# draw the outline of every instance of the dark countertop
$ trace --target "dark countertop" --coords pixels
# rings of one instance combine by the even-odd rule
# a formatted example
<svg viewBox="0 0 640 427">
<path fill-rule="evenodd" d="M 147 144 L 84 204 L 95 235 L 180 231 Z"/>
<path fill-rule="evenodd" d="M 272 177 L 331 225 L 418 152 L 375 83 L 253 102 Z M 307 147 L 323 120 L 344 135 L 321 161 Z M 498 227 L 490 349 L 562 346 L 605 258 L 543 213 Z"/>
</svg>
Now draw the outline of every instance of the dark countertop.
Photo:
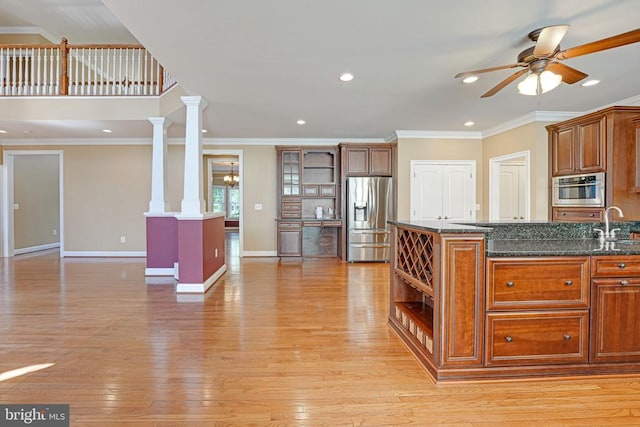
<svg viewBox="0 0 640 427">
<path fill-rule="evenodd" d="M 601 242 L 597 239 L 567 239 L 565 240 L 488 240 L 486 247 L 486 255 L 490 257 L 542 256 L 563 256 L 596 255 L 640 255 L 640 241 L 635 241 L 623 240 L 607 242 Z"/>
</svg>

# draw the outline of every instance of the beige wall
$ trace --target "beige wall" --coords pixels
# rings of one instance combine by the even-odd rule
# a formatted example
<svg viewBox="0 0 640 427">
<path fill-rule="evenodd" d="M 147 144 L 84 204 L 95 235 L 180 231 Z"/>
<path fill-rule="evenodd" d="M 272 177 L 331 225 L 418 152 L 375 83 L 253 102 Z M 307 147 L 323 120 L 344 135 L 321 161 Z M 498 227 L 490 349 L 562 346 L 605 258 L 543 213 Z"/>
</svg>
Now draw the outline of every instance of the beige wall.
<svg viewBox="0 0 640 427">
<path fill-rule="evenodd" d="M 60 207 L 59 200 L 59 157 L 55 155 L 19 155 L 14 157 L 13 165 L 14 179 L 14 203 L 20 208 L 14 211 L 14 249 L 30 248 L 59 242 Z"/>
<path fill-rule="evenodd" d="M 60 41 L 51 42 L 42 36 L 38 34 L 0 34 L 0 44 L 58 44 Z"/>
<path fill-rule="evenodd" d="M 480 203 L 483 197 L 482 184 L 483 159 L 482 155 L 483 145 L 481 139 L 405 139 L 399 138 L 398 145 L 397 185 L 398 189 L 397 200 L 397 219 L 402 220 L 410 219 L 410 160 L 476 160 L 476 203 Z"/>
<path fill-rule="evenodd" d="M 481 208 L 481 217 L 487 219 L 489 215 L 489 161 L 493 158 L 529 150 L 530 154 L 531 186 L 531 220 L 548 220 L 548 142 L 545 126 L 549 123 L 535 122 L 483 139 L 483 158 L 482 162 L 485 166 L 483 172 L 483 180 L 486 190 L 483 194 Z"/>
</svg>

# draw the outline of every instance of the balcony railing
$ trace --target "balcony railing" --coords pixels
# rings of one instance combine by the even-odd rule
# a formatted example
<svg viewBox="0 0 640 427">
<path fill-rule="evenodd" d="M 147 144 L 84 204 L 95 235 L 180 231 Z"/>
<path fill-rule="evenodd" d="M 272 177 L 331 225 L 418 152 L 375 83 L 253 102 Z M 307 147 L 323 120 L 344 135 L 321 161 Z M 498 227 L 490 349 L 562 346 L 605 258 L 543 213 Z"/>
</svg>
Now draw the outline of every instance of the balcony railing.
<svg viewBox="0 0 640 427">
<path fill-rule="evenodd" d="M 66 38 L 58 45 L 0 45 L 0 96 L 56 96 L 60 95 L 83 96 L 149 96 L 160 95 L 176 83 L 153 56 L 142 45 L 69 45 Z"/>
</svg>

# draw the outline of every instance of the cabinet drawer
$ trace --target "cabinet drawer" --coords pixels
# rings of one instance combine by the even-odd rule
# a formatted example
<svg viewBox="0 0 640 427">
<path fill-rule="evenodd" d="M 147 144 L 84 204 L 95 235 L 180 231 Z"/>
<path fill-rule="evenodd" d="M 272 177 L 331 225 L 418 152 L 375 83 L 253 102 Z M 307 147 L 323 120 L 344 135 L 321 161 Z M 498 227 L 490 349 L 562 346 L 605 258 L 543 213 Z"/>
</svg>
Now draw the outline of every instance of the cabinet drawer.
<svg viewBox="0 0 640 427">
<path fill-rule="evenodd" d="M 552 213 L 552 220 L 559 222 L 597 222 L 603 220 L 603 209 L 599 208 L 553 208 Z"/>
<path fill-rule="evenodd" d="M 319 194 L 319 189 L 318 185 L 303 185 L 303 195 L 309 197 L 318 196 Z"/>
<path fill-rule="evenodd" d="M 301 230 L 303 225 L 299 222 L 279 222 L 277 228 L 278 226 L 278 230 Z"/>
<path fill-rule="evenodd" d="M 586 363 L 588 358 L 588 310 L 578 310 L 574 311 L 525 312 L 517 313 L 491 313 L 487 315 L 486 330 L 486 349 L 487 353 L 486 362 L 487 366 L 512 365 L 528 365 L 570 363 Z"/>
<path fill-rule="evenodd" d="M 585 308 L 589 306 L 589 257 L 566 257 L 540 258 L 488 258 L 487 263 L 487 310 L 570 308 Z"/>
<path fill-rule="evenodd" d="M 282 210 L 283 211 L 289 211 L 287 212 L 294 211 L 301 211 L 301 203 L 288 203 L 286 202 L 281 204 Z"/>
<path fill-rule="evenodd" d="M 320 185 L 320 189 L 319 192 L 321 196 L 326 197 L 335 197 L 336 193 L 336 189 L 335 185 Z"/>
<path fill-rule="evenodd" d="M 593 277 L 611 277 L 634 276 L 640 276 L 640 256 L 591 256 L 591 273 Z"/>
</svg>

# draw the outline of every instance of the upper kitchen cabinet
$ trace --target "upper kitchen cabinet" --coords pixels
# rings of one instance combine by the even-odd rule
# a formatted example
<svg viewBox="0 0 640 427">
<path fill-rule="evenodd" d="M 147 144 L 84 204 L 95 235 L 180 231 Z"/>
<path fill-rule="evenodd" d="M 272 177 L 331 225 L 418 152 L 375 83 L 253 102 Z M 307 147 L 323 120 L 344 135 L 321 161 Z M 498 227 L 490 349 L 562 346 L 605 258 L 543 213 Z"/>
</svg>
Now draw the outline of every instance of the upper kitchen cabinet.
<svg viewBox="0 0 640 427">
<path fill-rule="evenodd" d="M 602 115 L 575 122 L 568 123 L 560 126 L 555 125 L 548 127 L 551 148 L 552 168 L 552 176 L 557 176 L 606 171 L 606 117 Z"/>
<path fill-rule="evenodd" d="M 343 171 L 346 176 L 393 176 L 393 152 L 391 144 L 340 144 L 343 161 Z"/>
</svg>

